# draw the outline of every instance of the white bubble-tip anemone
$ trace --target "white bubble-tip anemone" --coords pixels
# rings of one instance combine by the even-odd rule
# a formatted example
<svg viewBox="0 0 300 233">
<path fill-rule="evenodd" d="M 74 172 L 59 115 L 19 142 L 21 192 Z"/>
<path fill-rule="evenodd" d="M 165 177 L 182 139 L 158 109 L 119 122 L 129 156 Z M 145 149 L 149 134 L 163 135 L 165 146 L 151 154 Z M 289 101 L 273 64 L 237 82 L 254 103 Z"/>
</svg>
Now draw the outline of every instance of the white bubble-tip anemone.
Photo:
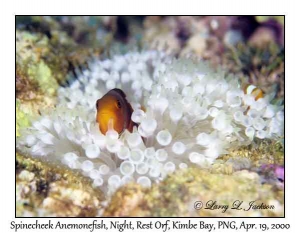
<svg viewBox="0 0 300 233">
<path fill-rule="evenodd" d="M 177 169 L 185 169 L 190 166 L 205 166 L 212 163 L 220 155 L 232 148 L 251 143 L 254 138 L 275 138 L 283 135 L 284 114 L 281 106 L 270 104 L 270 94 L 256 101 L 253 96 L 244 94 L 237 79 L 233 77 L 227 77 L 221 72 L 215 72 L 209 69 L 204 62 L 182 58 L 177 60 L 158 51 L 148 51 L 140 53 L 136 52 L 119 55 L 103 61 L 95 59 L 89 63 L 89 69 L 84 71 L 69 87 L 58 89 L 58 105 L 56 109 L 34 120 L 31 127 L 22 131 L 22 136 L 17 139 L 17 146 L 19 150 L 32 156 L 65 165 L 71 169 L 78 170 L 84 175 L 91 178 L 95 187 L 99 187 L 105 193 L 110 195 L 119 187 L 129 182 L 136 182 L 145 187 L 149 187 Z M 102 135 L 95 120 L 96 111 L 95 102 L 113 88 L 119 88 L 123 90 L 134 111 L 130 119 L 137 124 L 132 133 L 126 131 L 119 135 L 113 130 L 109 130 L 106 135 Z"/>
</svg>

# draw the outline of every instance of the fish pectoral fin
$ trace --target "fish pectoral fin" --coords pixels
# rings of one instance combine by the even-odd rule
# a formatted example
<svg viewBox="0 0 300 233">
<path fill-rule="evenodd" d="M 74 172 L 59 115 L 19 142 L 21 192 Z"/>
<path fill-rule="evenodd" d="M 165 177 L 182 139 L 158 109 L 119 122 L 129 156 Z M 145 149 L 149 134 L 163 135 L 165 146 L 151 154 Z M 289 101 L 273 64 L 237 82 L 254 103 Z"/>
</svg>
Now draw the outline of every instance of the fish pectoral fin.
<svg viewBox="0 0 300 233">
<path fill-rule="evenodd" d="M 113 118 L 110 118 L 108 122 L 108 130 L 114 130 L 114 122 Z"/>
</svg>

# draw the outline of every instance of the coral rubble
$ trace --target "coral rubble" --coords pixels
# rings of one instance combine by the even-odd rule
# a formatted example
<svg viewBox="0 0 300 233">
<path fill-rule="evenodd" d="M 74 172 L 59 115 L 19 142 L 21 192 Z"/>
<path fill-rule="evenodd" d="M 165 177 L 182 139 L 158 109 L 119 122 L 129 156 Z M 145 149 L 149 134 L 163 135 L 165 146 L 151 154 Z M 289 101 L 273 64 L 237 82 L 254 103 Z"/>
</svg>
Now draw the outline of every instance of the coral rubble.
<svg viewBox="0 0 300 233">
<path fill-rule="evenodd" d="M 206 217 L 210 216 L 221 217 L 235 216 L 252 217 L 256 217 L 271 216 L 276 217 L 283 216 L 284 212 L 283 193 L 282 189 L 275 189 L 274 191 L 272 186 L 267 184 L 261 185 L 259 177 L 256 172 L 250 172 L 246 170 L 238 171 L 230 175 L 218 174 L 213 174 L 204 169 L 198 169 L 194 167 L 179 171 L 173 174 L 160 183 L 155 185 L 150 189 L 144 189 L 133 184 L 129 184 L 116 192 L 112 198 L 110 205 L 104 210 L 104 216 L 110 216 L 119 217 L 130 216 L 151 217 L 149 216 L 162 217 L 178 216 L 185 217 L 189 216 L 200 217 Z M 257 205 L 263 203 L 270 206 L 274 205 L 274 209 L 251 209 L 248 211 L 231 209 L 233 203 L 238 200 L 243 201 L 243 205 L 241 205 L 244 209 L 248 209 L 250 201 L 256 201 Z M 205 209 L 206 205 L 211 200 L 223 205 L 229 205 L 229 207 L 224 213 L 222 209 Z M 198 210 L 194 207 L 196 201 L 201 201 L 203 205 L 202 209 Z"/>
</svg>

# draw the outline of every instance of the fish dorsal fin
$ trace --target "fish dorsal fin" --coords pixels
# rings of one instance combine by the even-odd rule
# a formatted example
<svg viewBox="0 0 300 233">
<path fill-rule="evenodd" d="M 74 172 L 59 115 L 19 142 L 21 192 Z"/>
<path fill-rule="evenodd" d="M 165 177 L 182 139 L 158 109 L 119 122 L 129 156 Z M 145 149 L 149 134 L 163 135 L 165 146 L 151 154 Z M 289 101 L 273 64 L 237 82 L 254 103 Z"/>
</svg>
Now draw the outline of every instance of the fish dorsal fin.
<svg viewBox="0 0 300 233">
<path fill-rule="evenodd" d="M 120 89 L 116 88 L 115 88 L 110 91 L 112 91 L 116 92 L 121 95 L 121 96 L 125 98 L 126 96 L 124 92 Z"/>
</svg>

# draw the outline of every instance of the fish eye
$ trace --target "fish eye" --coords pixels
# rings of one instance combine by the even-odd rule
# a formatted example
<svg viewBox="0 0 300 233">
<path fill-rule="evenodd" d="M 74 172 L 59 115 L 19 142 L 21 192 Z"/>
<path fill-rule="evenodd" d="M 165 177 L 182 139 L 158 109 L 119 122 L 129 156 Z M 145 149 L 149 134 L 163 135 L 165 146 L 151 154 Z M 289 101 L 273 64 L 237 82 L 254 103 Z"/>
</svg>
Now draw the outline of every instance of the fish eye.
<svg viewBox="0 0 300 233">
<path fill-rule="evenodd" d="M 117 102 L 118 103 L 116 103 L 118 108 L 120 109 L 121 107 L 121 103 L 118 99 Z"/>
</svg>

